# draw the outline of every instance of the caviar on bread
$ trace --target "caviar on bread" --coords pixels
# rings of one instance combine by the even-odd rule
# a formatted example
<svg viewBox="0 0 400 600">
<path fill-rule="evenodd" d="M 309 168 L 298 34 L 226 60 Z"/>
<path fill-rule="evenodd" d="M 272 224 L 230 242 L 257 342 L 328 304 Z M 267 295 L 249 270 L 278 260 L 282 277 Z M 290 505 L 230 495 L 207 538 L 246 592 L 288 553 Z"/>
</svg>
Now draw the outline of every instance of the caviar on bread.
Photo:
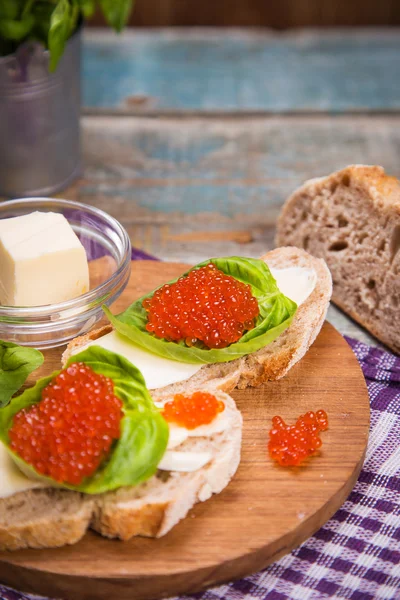
<svg viewBox="0 0 400 600">
<path fill-rule="evenodd" d="M 92 346 L 69 359 L 63 370 L 38 381 L 36 385 L 14 398 L 0 413 L 0 551 L 24 548 L 56 547 L 77 542 L 89 527 L 107 537 L 117 537 L 125 540 L 137 535 L 161 537 L 182 519 L 196 502 L 205 500 L 224 489 L 236 471 L 240 458 L 242 418 L 231 397 L 216 389 L 187 388 L 186 394 L 172 394 L 163 399 L 152 399 L 138 370 L 122 356 L 96 346 Z"/>
<path fill-rule="evenodd" d="M 131 357 L 132 362 L 139 361 L 148 388 L 158 395 L 185 393 L 188 385 L 205 386 L 212 380 L 222 390 L 229 392 L 236 387 L 242 388 L 259 386 L 265 382 L 280 379 L 302 358 L 319 333 L 327 312 L 332 290 L 332 279 L 325 262 L 312 256 L 303 250 L 292 247 L 281 247 L 269 252 L 259 260 L 237 257 L 212 259 L 196 266 L 194 271 L 211 264 L 218 270 L 251 288 L 251 294 L 257 301 L 259 312 L 253 323 L 234 318 L 237 325 L 243 329 L 242 337 L 237 341 L 220 348 L 207 348 L 199 336 L 186 338 L 173 341 L 158 337 L 151 329 L 154 324 L 149 316 L 149 312 L 155 313 L 152 308 L 152 301 L 158 290 L 153 291 L 132 304 L 125 312 L 115 316 L 106 308 L 104 309 L 111 323 L 71 341 L 63 355 L 63 364 L 79 350 L 92 344 L 98 344 Z M 189 327 L 194 328 L 194 317 L 198 306 L 207 309 L 202 299 L 198 297 L 199 303 L 190 304 Z M 161 288 L 163 294 L 179 280 L 175 279 Z M 153 370 L 150 366 L 151 356 L 160 367 Z M 183 326 L 179 317 L 178 329 Z M 182 277 L 193 272 L 193 268 Z M 157 311 L 161 308 L 158 302 Z"/>
<path fill-rule="evenodd" d="M 39 380 L 34 387 L 27 389 L 0 412 L 0 438 L 19 468 L 29 477 L 53 485 L 55 481 L 60 487 L 92 494 L 97 494 L 125 486 L 134 486 L 154 475 L 167 446 L 169 434 L 168 425 L 152 401 L 141 374 L 132 364 L 121 356 L 93 345 L 70 360 L 65 369 Z"/>
<path fill-rule="evenodd" d="M 87 478 L 91 477 L 109 457 L 112 450 L 112 444 L 120 440 L 123 402 L 114 393 L 114 385 L 111 379 L 95 372 L 84 363 L 72 363 L 72 364 L 61 372 L 42 390 L 40 402 L 20 410 L 14 417 L 12 425 L 8 432 L 11 450 L 42 475 L 50 477 L 61 484 L 80 485 Z"/>
<path fill-rule="evenodd" d="M 215 395 L 209 392 L 203 391 L 195 391 L 192 395 L 176 394 L 173 399 L 165 403 L 163 409 L 162 413 L 167 422 L 175 424 L 191 431 L 199 426 L 208 425 L 214 421 L 218 415 L 224 411 L 225 407 L 223 401 L 217 399 Z"/>
<path fill-rule="evenodd" d="M 142 303 L 149 319 L 145 329 L 157 337 L 168 341 L 183 342 L 190 347 L 200 344 L 207 348 L 223 348 L 239 340 L 245 332 L 254 328 L 256 319 L 259 315 L 258 301 L 252 293 L 251 286 L 240 281 L 218 269 L 212 262 L 197 269 L 192 270 L 172 284 L 166 284 L 156 290 L 152 296 L 145 299 Z"/>
<path fill-rule="evenodd" d="M 199 264 L 179 278 L 172 281 L 135 302 L 124 312 L 115 317 L 106 306 L 105 311 L 114 328 L 136 344 L 160 356 L 190 363 L 210 363 L 227 362 L 259 350 L 272 342 L 290 325 L 297 308 L 297 304 L 281 293 L 269 268 L 263 260 L 239 257 L 214 258 Z"/>
</svg>

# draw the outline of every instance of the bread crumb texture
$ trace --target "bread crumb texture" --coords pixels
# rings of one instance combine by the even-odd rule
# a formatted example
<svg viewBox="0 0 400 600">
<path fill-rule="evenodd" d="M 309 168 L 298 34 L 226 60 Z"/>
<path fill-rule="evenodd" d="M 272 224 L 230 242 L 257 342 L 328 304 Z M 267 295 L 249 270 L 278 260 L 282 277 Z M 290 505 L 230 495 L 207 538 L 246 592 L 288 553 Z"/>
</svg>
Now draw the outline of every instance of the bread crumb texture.
<svg viewBox="0 0 400 600">
<path fill-rule="evenodd" d="M 308 181 L 286 201 L 278 222 L 277 245 L 291 244 L 304 249 L 313 255 L 325 260 L 331 272 L 333 280 L 333 301 L 380 340 L 396 352 L 400 352 L 400 183 L 396 178 L 386 175 L 384 169 L 378 166 L 352 165 L 327 177 Z"/>
</svg>

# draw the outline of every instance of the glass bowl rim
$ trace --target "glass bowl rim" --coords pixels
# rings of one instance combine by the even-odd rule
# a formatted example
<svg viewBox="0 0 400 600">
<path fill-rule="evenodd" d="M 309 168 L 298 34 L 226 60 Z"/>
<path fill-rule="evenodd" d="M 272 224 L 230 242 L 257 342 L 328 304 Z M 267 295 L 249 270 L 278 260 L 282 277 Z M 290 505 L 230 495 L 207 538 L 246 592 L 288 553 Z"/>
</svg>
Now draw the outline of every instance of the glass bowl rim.
<svg viewBox="0 0 400 600">
<path fill-rule="evenodd" d="M 0 203 L 0 216 L 3 207 L 22 207 L 32 204 L 33 210 L 35 205 L 39 203 L 52 205 L 56 211 L 57 208 L 74 209 L 84 211 L 106 221 L 109 226 L 116 232 L 122 244 L 122 258 L 115 272 L 107 279 L 99 285 L 85 293 L 77 297 L 63 302 L 29 307 L 21 306 L 16 306 L 0 305 L 0 317 L 25 317 L 30 318 L 34 317 L 47 316 L 52 313 L 57 313 L 63 311 L 87 306 L 94 302 L 98 301 L 98 298 L 110 290 L 119 280 L 130 266 L 131 258 L 131 243 L 128 233 L 118 220 L 113 217 L 106 212 L 96 207 L 76 201 L 58 198 L 42 197 L 36 197 L 22 198 L 5 201 Z"/>
</svg>

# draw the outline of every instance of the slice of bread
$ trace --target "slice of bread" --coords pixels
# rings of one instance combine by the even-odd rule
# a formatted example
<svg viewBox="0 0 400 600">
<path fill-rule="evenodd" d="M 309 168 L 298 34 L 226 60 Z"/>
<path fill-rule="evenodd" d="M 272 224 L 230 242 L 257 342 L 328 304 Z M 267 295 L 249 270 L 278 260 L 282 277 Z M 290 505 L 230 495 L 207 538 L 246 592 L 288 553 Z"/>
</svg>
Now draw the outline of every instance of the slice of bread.
<svg viewBox="0 0 400 600">
<path fill-rule="evenodd" d="M 223 431 L 208 437 L 190 437 L 174 450 L 179 452 L 208 451 L 212 453 L 212 459 L 202 468 L 194 472 L 175 472 L 161 471 L 144 483 L 132 488 L 122 488 L 114 492 L 93 496 L 57 489 L 36 489 L 19 493 L 7 498 L 0 499 L 0 550 L 14 550 L 24 548 L 56 547 L 76 543 L 90 527 L 105 536 L 126 540 L 136 535 L 159 537 L 165 534 L 184 517 L 196 502 L 207 500 L 213 494 L 219 493 L 226 487 L 236 471 L 240 460 L 242 418 L 232 397 L 210 386 L 206 389 L 215 394 L 219 400 L 223 401 L 229 414 L 229 427 Z M 188 387 L 186 391 L 190 393 L 197 389 Z"/>
<path fill-rule="evenodd" d="M 395 352 L 400 352 L 400 183 L 396 178 L 387 176 L 382 167 L 354 165 L 323 178 L 310 180 L 292 194 L 285 203 L 278 222 L 277 244 L 292 244 L 305 249 L 326 261 L 333 276 L 333 300 L 336 304 Z"/>
<path fill-rule="evenodd" d="M 126 540 L 134 536 L 160 537 L 164 535 L 185 516 L 195 503 L 209 499 L 212 494 L 218 494 L 226 487 L 236 471 L 240 460 L 242 425 L 242 418 L 232 398 L 220 391 L 209 388 L 225 405 L 225 410 L 229 412 L 230 428 L 209 437 L 190 437 L 177 449 L 181 452 L 196 452 L 211 451 L 214 459 L 199 471 L 182 473 L 159 471 L 157 475 L 141 485 L 133 488 L 122 488 L 114 492 L 103 495 L 97 498 L 92 528 L 107 537 L 116 537 Z"/>
<path fill-rule="evenodd" d="M 57 547 L 78 542 L 85 533 L 91 520 L 94 507 L 94 500 L 88 496 L 65 490 L 39 488 L 21 492 L 6 498 L 0 498 L 0 550 L 13 550 L 25 548 L 36 548 Z"/>
<path fill-rule="evenodd" d="M 300 267 L 315 270 L 317 277 L 315 288 L 308 298 L 299 307 L 289 328 L 267 347 L 245 357 L 230 362 L 206 365 L 197 373 L 188 380 L 167 386 L 166 388 L 154 390 L 153 394 L 158 397 L 184 392 L 188 384 L 199 387 L 211 384 L 216 388 L 230 393 L 235 387 L 242 388 L 258 386 L 265 382 L 279 379 L 285 375 L 292 366 L 302 358 L 318 334 L 324 321 L 332 292 L 332 282 L 330 273 L 324 261 L 316 258 L 301 249 L 290 247 L 280 247 L 266 254 L 261 259 L 274 268 Z M 68 346 L 62 357 L 63 365 L 78 349 L 82 349 L 90 342 L 112 331 L 112 326 L 108 325 L 73 340 Z"/>
<path fill-rule="evenodd" d="M 211 382 L 214 389 L 218 389 L 228 393 L 236 387 L 240 378 L 240 361 L 236 360 L 229 363 L 222 363 L 207 365 L 202 368 L 194 375 L 190 379 L 173 384 L 161 389 L 150 390 L 154 398 L 160 399 L 178 393 L 186 393 L 188 382 L 191 388 L 201 388 L 208 385 Z M 113 325 L 106 325 L 72 340 L 68 345 L 62 356 L 62 365 L 64 367 L 71 356 L 87 347 L 88 345 L 113 331 Z"/>
</svg>

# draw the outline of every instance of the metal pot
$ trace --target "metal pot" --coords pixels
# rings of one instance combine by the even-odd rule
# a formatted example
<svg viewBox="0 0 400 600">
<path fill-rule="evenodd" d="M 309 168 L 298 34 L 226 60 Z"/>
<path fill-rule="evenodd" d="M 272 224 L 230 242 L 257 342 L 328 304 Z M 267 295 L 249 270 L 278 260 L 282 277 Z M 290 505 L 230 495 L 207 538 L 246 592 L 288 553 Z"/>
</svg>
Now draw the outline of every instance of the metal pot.
<svg viewBox="0 0 400 600">
<path fill-rule="evenodd" d="M 81 168 L 80 133 L 80 76 L 81 54 L 81 26 L 67 44 L 64 54 L 54 74 L 48 72 L 49 54 L 39 43 L 30 42 L 21 46 L 15 54 L 0 58 L 0 195 L 11 197 L 50 195 L 67 186 L 79 175 Z"/>
</svg>

